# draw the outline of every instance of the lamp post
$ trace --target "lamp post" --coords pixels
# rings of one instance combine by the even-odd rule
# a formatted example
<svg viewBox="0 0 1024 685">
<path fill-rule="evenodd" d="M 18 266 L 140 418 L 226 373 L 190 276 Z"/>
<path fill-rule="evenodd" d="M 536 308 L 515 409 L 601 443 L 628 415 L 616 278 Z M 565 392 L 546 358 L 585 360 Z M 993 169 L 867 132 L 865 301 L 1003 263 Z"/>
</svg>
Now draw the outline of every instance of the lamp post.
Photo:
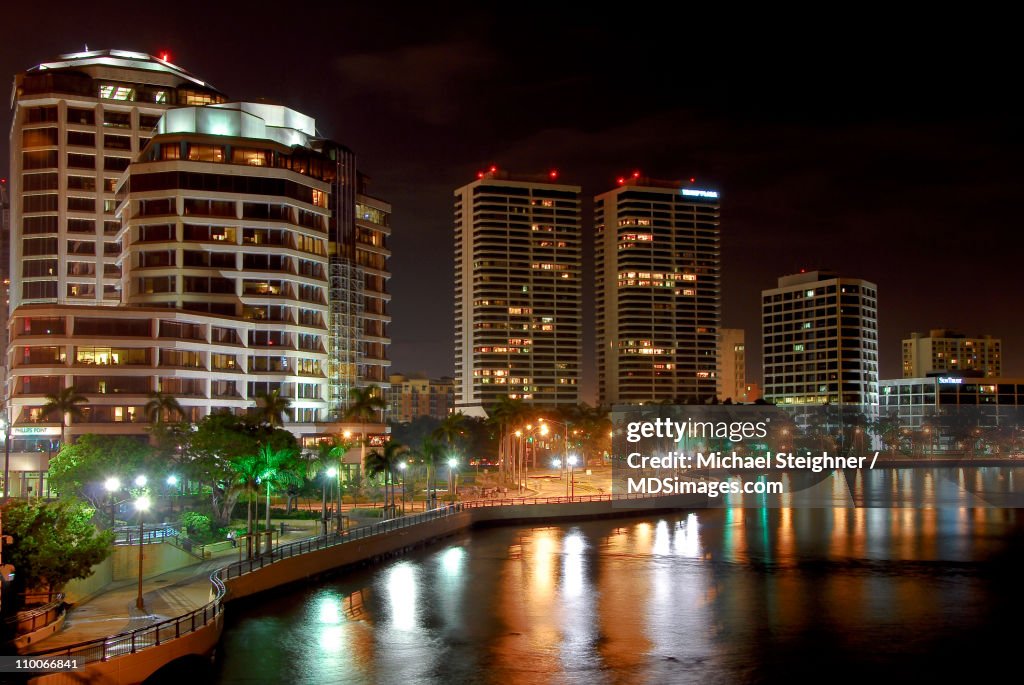
<svg viewBox="0 0 1024 685">
<path fill-rule="evenodd" d="M 563 452 L 568 453 L 568 447 L 567 441 L 568 437 L 568 424 L 566 423 L 551 419 L 545 417 L 545 418 L 540 419 L 541 423 L 549 422 L 560 426 L 564 429 L 562 435 L 563 441 Z M 542 428 L 542 434 L 546 434 L 543 427 Z"/>
<path fill-rule="evenodd" d="M 404 515 L 404 510 L 406 494 L 406 478 L 405 474 L 407 466 L 407 462 L 403 461 L 396 465 L 401 473 L 402 481 L 402 510 Z"/>
<path fill-rule="evenodd" d="M 115 497 L 115 493 L 120 490 L 121 484 L 118 478 L 114 477 L 109 477 L 104 481 L 104 486 L 110 497 L 111 528 L 116 527 Z"/>
<path fill-rule="evenodd" d="M 552 467 L 557 470 L 561 473 L 561 461 L 558 457 L 552 460 Z M 566 485 L 567 491 L 568 496 L 568 486 L 569 488 L 568 481 Z"/>
<path fill-rule="evenodd" d="M 173 491 L 176 485 L 177 486 L 179 481 L 176 475 L 171 474 L 166 479 L 166 483 L 171 490 L 170 499 L 170 508 L 172 515 L 174 512 L 174 493 Z"/>
<path fill-rule="evenodd" d="M 569 467 L 569 473 L 568 471 L 569 478 L 570 498 L 574 498 L 574 481 L 573 470 L 577 462 L 577 457 L 574 455 L 569 455 L 566 460 Z"/>
<path fill-rule="evenodd" d="M 322 480 L 322 527 L 323 535 L 327 535 L 327 490 L 328 478 L 333 479 L 336 474 L 336 470 L 334 467 L 330 467 L 324 471 L 324 477 Z"/>
<path fill-rule="evenodd" d="M 456 459 L 452 458 L 448 460 L 449 472 L 449 493 L 454 499 L 456 492 L 455 469 L 458 463 Z"/>
<path fill-rule="evenodd" d="M 144 610 L 143 589 L 143 578 L 144 542 L 143 538 L 144 530 L 144 513 L 150 508 L 150 498 L 146 495 L 141 495 L 135 502 L 135 507 L 139 515 L 139 545 L 138 568 L 138 591 L 136 603 L 136 607 L 140 610 Z"/>
</svg>

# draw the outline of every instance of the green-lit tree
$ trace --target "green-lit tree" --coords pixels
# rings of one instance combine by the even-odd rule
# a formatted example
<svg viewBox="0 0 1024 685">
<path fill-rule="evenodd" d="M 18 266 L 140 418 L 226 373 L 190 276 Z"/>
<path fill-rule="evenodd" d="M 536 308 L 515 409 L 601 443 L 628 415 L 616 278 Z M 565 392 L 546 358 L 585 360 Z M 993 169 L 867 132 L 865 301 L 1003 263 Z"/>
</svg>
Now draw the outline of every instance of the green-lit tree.
<svg viewBox="0 0 1024 685">
<path fill-rule="evenodd" d="M 289 487 L 300 484 L 303 479 L 304 465 L 299 461 L 297 449 L 276 449 L 270 445 L 261 445 L 257 456 L 262 468 L 259 477 L 260 483 L 266 490 L 266 501 L 265 530 L 269 531 L 271 527 L 271 489 L 285 490 Z M 269 553 L 271 549 L 271 537 L 267 535 L 265 552 Z"/>
<path fill-rule="evenodd" d="M 421 442 L 418 449 L 412 455 L 417 458 L 425 465 L 427 481 L 427 491 L 428 501 L 432 507 L 436 500 L 436 472 L 438 463 L 443 459 L 444 453 L 444 448 L 438 441 L 432 438 L 428 437 Z"/>
<path fill-rule="evenodd" d="M 11 500 L 2 508 L 3 534 L 11 536 L 12 542 L 3 546 L 3 562 L 14 565 L 15 573 L 11 586 L 4 588 L 3 609 L 4 614 L 13 614 L 18 608 L 25 591 L 45 588 L 58 592 L 71 580 L 88 577 L 93 567 L 111 554 L 112 531 L 99 532 L 91 523 L 95 510 L 77 499 L 66 499 L 50 502 L 35 500 Z"/>
<path fill-rule="evenodd" d="M 287 397 L 281 396 L 278 388 L 266 393 L 257 393 L 256 398 L 257 406 L 256 415 L 262 422 L 271 427 L 283 427 L 285 419 L 288 417 L 292 400 Z"/>
</svg>

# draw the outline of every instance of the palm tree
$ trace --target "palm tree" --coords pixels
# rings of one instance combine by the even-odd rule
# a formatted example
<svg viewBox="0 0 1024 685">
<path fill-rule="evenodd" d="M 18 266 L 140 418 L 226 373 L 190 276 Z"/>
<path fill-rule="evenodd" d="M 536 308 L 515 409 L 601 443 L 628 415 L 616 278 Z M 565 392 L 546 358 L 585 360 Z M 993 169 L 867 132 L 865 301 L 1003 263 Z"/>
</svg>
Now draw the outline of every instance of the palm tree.
<svg viewBox="0 0 1024 685">
<path fill-rule="evenodd" d="M 529 414 L 529 408 L 519 399 L 511 399 L 506 395 L 499 398 L 492 407 L 489 413 L 490 420 L 499 426 L 500 433 L 499 456 L 501 463 L 501 469 L 507 478 L 511 479 L 512 466 L 510 451 L 511 434 L 510 427 L 515 424 L 519 423 Z"/>
<path fill-rule="evenodd" d="M 165 415 L 172 417 L 184 417 L 185 412 L 175 397 L 157 391 L 149 394 L 150 399 L 144 407 L 145 414 L 149 422 L 152 424 L 158 425 L 162 423 Z"/>
<path fill-rule="evenodd" d="M 433 432 L 432 437 L 436 439 L 445 442 L 451 448 L 455 442 L 464 436 L 466 431 L 466 414 L 459 412 L 449 414 Z"/>
<path fill-rule="evenodd" d="M 42 408 L 43 415 L 48 416 L 55 412 L 59 413 L 61 425 L 61 447 L 65 444 L 65 436 L 68 416 L 79 419 L 84 418 L 84 413 L 81 405 L 88 403 L 88 398 L 78 392 L 74 386 L 70 386 L 59 391 L 59 393 L 46 395 L 46 402 Z"/>
<path fill-rule="evenodd" d="M 252 536 L 254 532 L 253 497 L 258 496 L 260 480 L 260 476 L 263 470 L 262 462 L 257 455 L 244 455 L 230 459 L 229 463 L 233 477 L 231 485 L 232 489 L 241 494 L 247 495 L 247 530 L 248 536 L 247 555 L 252 556 Z"/>
<path fill-rule="evenodd" d="M 288 415 L 292 399 L 282 396 L 279 389 L 275 389 L 267 393 L 257 393 L 256 397 L 257 405 L 257 414 L 261 421 L 272 427 L 283 427 L 284 420 Z"/>
<path fill-rule="evenodd" d="M 436 468 L 438 461 L 443 458 L 443 454 L 442 445 L 431 437 L 427 437 L 422 442 L 415 455 L 421 459 L 426 466 L 427 476 L 427 482 L 428 500 L 432 505 L 436 500 Z"/>
<path fill-rule="evenodd" d="M 368 454 L 366 464 L 367 474 L 372 477 L 383 473 L 385 490 L 385 512 L 389 511 L 388 496 L 388 489 L 389 479 L 392 485 L 390 509 L 394 511 L 393 473 L 400 461 L 406 456 L 408 451 L 406 447 L 394 441 L 388 441 L 382 449 L 375 449 Z"/>
<path fill-rule="evenodd" d="M 366 451 L 366 443 L 365 426 L 368 421 L 377 419 L 377 412 L 386 408 L 386 404 L 379 394 L 379 388 L 375 384 L 365 388 L 352 387 L 349 392 L 350 404 L 344 415 L 345 420 L 357 420 L 360 425 L 361 461 L 365 468 L 367 456 Z"/>
<path fill-rule="evenodd" d="M 306 478 L 313 481 L 331 467 L 337 468 L 340 474 L 341 461 L 344 455 L 355 444 L 351 441 L 336 437 L 332 437 L 317 444 L 317 454 L 306 462 Z M 326 521 L 326 483 L 323 483 L 324 500 L 322 506 L 322 516 Z M 339 491 L 339 508 L 341 501 L 341 495 Z"/>
<path fill-rule="evenodd" d="M 261 469 L 258 482 L 266 485 L 265 530 L 270 532 L 271 526 L 271 511 L 270 500 L 272 487 L 283 488 L 300 483 L 302 479 L 301 473 L 302 467 L 297 458 L 297 454 L 291 449 L 276 450 L 269 445 L 261 445 L 257 458 Z M 269 553 L 271 549 L 271 536 L 267 535 L 265 552 Z"/>
</svg>

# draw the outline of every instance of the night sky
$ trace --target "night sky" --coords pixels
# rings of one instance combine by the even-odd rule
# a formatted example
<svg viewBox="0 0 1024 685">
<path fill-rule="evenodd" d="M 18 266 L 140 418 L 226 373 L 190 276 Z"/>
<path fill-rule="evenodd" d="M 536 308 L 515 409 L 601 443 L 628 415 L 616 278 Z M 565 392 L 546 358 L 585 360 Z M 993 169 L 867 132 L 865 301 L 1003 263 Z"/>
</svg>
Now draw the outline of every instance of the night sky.
<svg viewBox="0 0 1024 685">
<path fill-rule="evenodd" d="M 353 148 L 373 182 L 370 192 L 393 202 L 392 369 L 442 375 L 452 372 L 452 190 L 492 163 L 513 171 L 535 173 L 558 167 L 562 180 L 583 185 L 585 198 L 613 187 L 616 177 L 638 170 L 655 179 L 697 178 L 697 185 L 722 192 L 723 325 L 747 329 L 750 380 L 760 380 L 759 292 L 787 273 L 821 266 L 878 283 L 882 378 L 900 375 L 900 340 L 912 331 L 945 326 L 1004 338 L 1004 374 L 1024 376 L 1024 325 L 1017 307 L 1024 293 L 1020 207 L 1022 185 L 1018 40 L 997 16 L 935 18 L 878 13 L 858 4 L 856 16 L 793 15 L 746 16 L 739 8 L 716 15 L 682 5 L 672 11 L 644 3 L 624 3 L 613 13 L 558 11 L 559 3 L 302 3 L 206 3 L 64 3 L 65 11 L 19 1 L 0 14 L 0 72 L 4 77 L 69 51 L 115 48 L 160 53 L 237 99 L 269 98 L 314 116 L 322 133 Z M 583 381 L 587 400 L 595 382 L 589 367 Z M 590 202 L 583 209 L 590 254 Z M 8 145 L 4 134 L 0 159 L 7 168 Z M 589 328 L 584 349 L 594 347 Z"/>
</svg>

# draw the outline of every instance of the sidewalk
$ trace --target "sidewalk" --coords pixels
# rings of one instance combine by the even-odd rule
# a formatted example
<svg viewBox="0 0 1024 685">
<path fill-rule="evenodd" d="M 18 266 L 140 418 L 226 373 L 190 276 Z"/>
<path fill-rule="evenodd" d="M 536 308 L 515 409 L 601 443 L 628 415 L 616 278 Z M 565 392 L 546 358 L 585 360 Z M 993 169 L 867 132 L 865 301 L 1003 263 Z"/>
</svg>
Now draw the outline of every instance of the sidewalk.
<svg viewBox="0 0 1024 685">
<path fill-rule="evenodd" d="M 211 598 L 210 574 L 218 568 L 239 559 L 239 549 L 229 547 L 214 553 L 207 560 L 151 578 L 143 579 L 144 612 L 136 608 L 138 589 L 137 579 L 116 581 L 107 586 L 101 593 L 69 610 L 66 617 L 63 630 L 32 645 L 32 651 L 46 650 L 110 636 L 127 631 L 141 628 L 186 614 L 207 604 Z M 318 535 L 320 521 L 286 521 L 286 525 L 300 529 L 287 531 L 280 539 L 281 544 Z"/>
</svg>

